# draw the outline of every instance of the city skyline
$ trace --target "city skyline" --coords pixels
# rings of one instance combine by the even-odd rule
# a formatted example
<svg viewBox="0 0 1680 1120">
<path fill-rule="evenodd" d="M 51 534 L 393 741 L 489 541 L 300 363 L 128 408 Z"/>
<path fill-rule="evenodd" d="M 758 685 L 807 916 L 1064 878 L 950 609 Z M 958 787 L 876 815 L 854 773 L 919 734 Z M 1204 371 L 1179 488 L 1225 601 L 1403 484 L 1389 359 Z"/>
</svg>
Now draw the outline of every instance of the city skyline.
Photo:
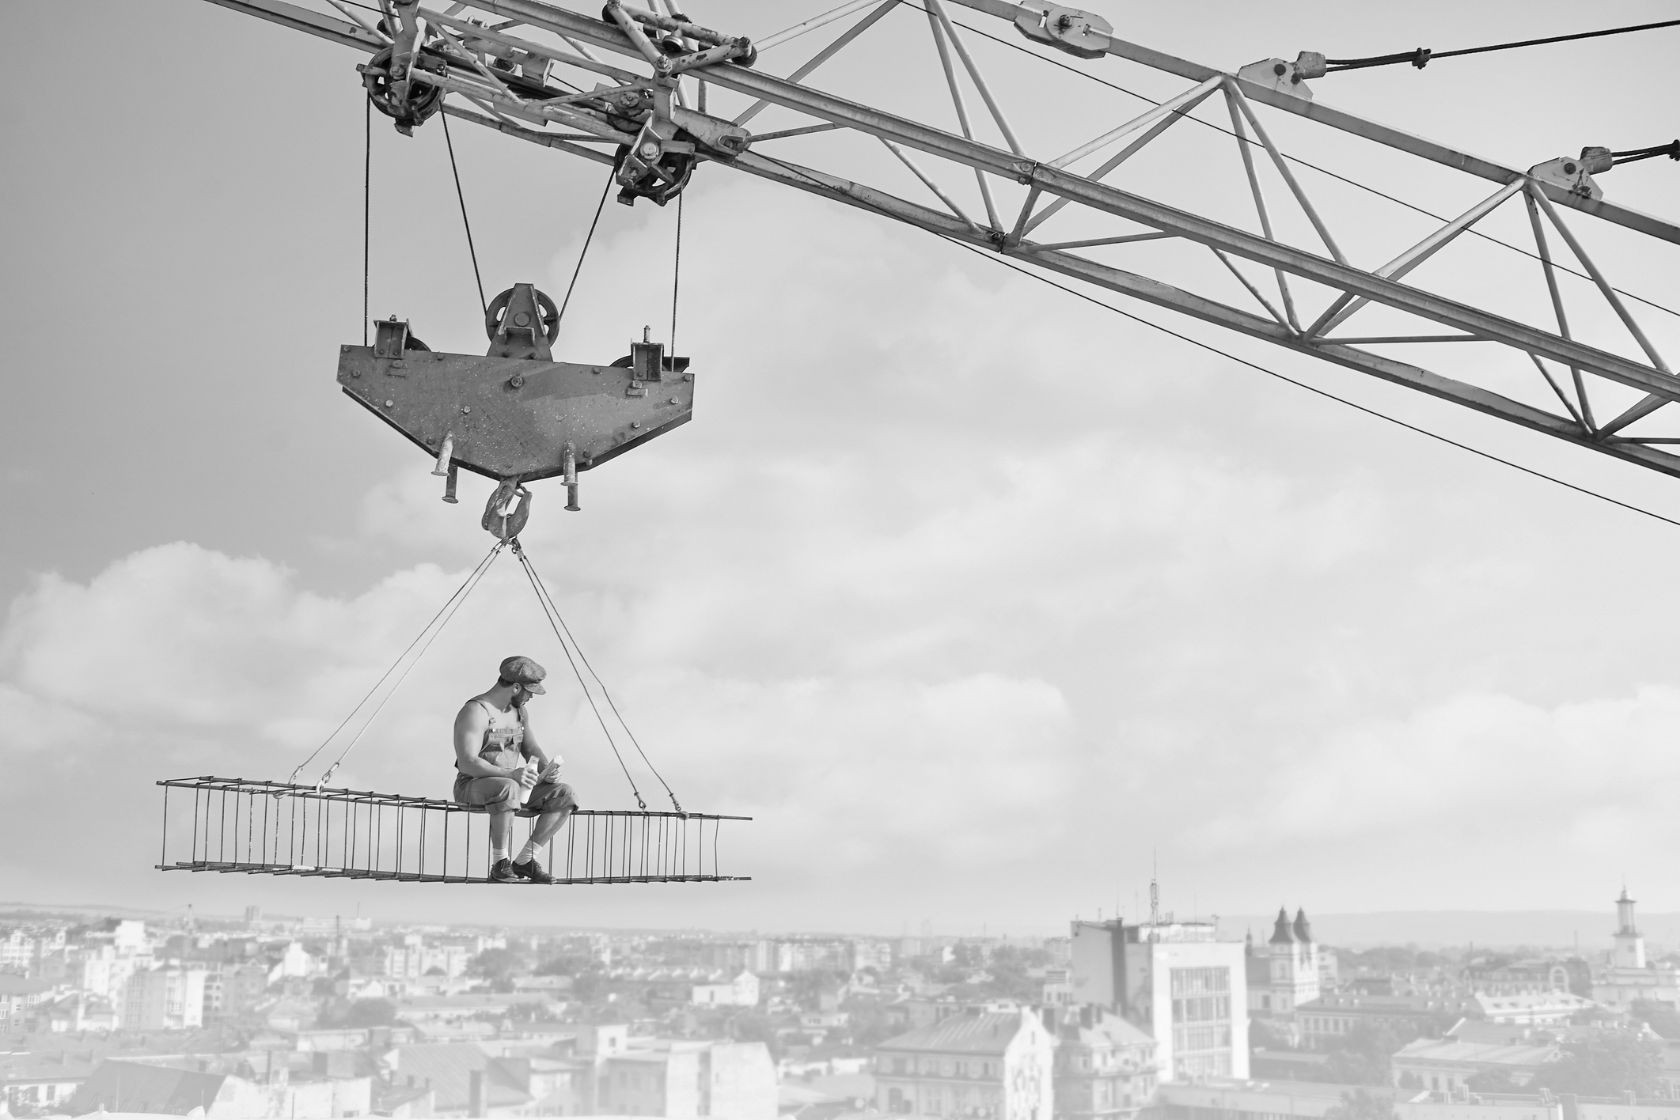
<svg viewBox="0 0 1680 1120">
<path fill-rule="evenodd" d="M 675 925 L 622 926 L 542 922 L 441 922 L 433 918 L 390 917 L 326 911 L 290 913 L 273 911 L 254 904 L 237 910 L 183 909 L 164 911 L 82 904 L 38 904 L 0 898 L 0 922 L 24 920 L 7 915 L 78 913 L 89 919 L 132 918 L 173 923 L 202 920 L 221 930 L 253 923 L 266 927 L 344 922 L 349 929 L 368 923 L 377 928 L 426 928 L 472 930 L 521 929 L 539 933 L 672 934 L 725 937 L 862 938 L 889 941 L 907 939 L 1038 941 L 1067 937 L 1069 928 L 1083 923 L 1121 920 L 1128 924 L 1147 923 L 1150 915 L 1103 911 L 1075 914 L 1063 921 L 1011 927 L 942 928 L 929 921 L 902 920 L 896 927 L 797 926 L 747 927 Z M 1319 942 L 1355 950 L 1402 945 L 1451 950 L 1570 950 L 1605 955 L 1611 951 L 1616 930 L 1614 906 L 1595 911 L 1398 911 L 1349 914 L 1307 909 Z M 1165 913 L 1163 922 L 1213 922 L 1221 938 L 1251 936 L 1262 942 L 1274 919 L 1274 914 L 1219 914 L 1197 915 Z M 1680 913 L 1640 910 L 1639 929 L 1656 957 L 1680 951 Z"/>
</svg>

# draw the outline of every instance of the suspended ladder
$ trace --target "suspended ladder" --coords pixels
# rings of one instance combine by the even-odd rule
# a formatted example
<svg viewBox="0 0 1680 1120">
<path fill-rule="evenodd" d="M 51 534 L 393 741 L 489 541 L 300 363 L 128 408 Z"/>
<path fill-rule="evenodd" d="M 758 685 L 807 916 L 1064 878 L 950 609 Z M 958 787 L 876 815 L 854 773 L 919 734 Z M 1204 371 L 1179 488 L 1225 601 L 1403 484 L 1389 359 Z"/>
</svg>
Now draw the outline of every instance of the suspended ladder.
<svg viewBox="0 0 1680 1120">
<path fill-rule="evenodd" d="M 353 710 L 286 781 L 208 776 L 163 780 L 163 841 L 157 869 L 440 883 L 490 882 L 487 811 L 440 798 L 394 795 L 327 784 L 414 667 L 504 550 L 514 552 L 625 776 L 637 806 L 634 810 L 575 809 L 537 857 L 556 884 L 747 881 L 751 877 L 721 873 L 719 838 L 724 821 L 748 821 L 749 817 L 685 811 L 630 729 L 562 617 L 516 536 L 499 540 Z M 587 669 L 615 718 L 672 803 L 671 811 L 648 809 L 582 672 Z M 377 703 L 316 784 L 298 782 L 299 774 L 378 696 Z M 492 496 L 485 520 L 493 515 L 508 486 Z"/>
<path fill-rule="evenodd" d="M 486 882 L 487 836 L 472 818 L 484 816 L 483 810 L 435 798 L 411 797 L 273 781 L 206 776 L 158 781 L 164 792 L 163 844 L 158 869 L 442 883 Z M 582 884 L 731 881 L 751 878 L 721 873 L 718 847 L 722 823 L 751 818 L 702 813 L 640 810 L 577 810 L 539 858 L 557 883 Z M 190 790 L 190 821 L 185 815 Z"/>
</svg>

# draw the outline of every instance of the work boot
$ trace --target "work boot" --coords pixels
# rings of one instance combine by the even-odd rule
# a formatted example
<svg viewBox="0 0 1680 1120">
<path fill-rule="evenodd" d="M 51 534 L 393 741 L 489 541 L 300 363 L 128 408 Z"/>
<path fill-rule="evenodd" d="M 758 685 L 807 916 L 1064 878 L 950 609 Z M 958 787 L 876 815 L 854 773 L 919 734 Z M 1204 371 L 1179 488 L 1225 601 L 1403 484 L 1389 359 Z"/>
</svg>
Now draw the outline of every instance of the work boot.
<svg viewBox="0 0 1680 1120">
<path fill-rule="evenodd" d="M 511 871 L 519 876 L 536 883 L 551 884 L 554 880 L 533 857 L 529 861 L 511 864 Z"/>
<path fill-rule="evenodd" d="M 488 878 L 495 882 L 517 882 L 519 877 L 516 873 L 509 859 L 504 857 L 495 861 L 490 870 Z"/>
</svg>

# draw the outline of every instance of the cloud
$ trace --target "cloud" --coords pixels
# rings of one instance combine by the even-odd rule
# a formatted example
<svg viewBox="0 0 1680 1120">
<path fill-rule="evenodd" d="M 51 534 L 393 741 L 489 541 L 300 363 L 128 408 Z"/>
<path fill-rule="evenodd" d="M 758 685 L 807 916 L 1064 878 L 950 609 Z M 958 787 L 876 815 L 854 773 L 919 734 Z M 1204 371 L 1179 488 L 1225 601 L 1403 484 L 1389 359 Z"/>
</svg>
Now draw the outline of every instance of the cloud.
<svg viewBox="0 0 1680 1120">
<path fill-rule="evenodd" d="M 1563 840 L 1556 848 L 1611 864 L 1628 853 L 1658 851 L 1680 839 L 1672 804 L 1680 788 L 1680 761 L 1671 749 L 1672 728 L 1680 712 L 1680 690 L 1651 685 L 1624 697 L 1567 702 L 1548 707 L 1498 694 L 1470 694 L 1425 707 L 1403 719 L 1372 721 L 1338 730 L 1291 757 L 1282 757 L 1265 787 L 1234 812 L 1219 815 L 1203 829 L 1199 840 L 1216 851 L 1258 843 L 1356 844 L 1393 836 L 1460 838 L 1493 829 L 1506 838 L 1529 835 L 1533 825 Z"/>
</svg>

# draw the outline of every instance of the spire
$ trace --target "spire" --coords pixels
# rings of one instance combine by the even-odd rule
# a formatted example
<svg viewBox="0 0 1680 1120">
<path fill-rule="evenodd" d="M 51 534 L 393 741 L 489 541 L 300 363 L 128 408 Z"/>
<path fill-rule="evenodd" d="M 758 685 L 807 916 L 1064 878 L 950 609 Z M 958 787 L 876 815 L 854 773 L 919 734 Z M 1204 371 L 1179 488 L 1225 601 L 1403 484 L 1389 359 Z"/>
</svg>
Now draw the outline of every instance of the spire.
<svg viewBox="0 0 1680 1120">
<path fill-rule="evenodd" d="M 1273 933 L 1269 940 L 1269 944 L 1292 944 L 1297 940 L 1290 922 L 1286 908 L 1280 906 Z"/>
<path fill-rule="evenodd" d="M 1298 908 L 1293 924 L 1293 932 L 1297 940 L 1304 943 L 1311 943 L 1313 940 L 1309 923 L 1304 912 L 1304 908 Z"/>
</svg>

